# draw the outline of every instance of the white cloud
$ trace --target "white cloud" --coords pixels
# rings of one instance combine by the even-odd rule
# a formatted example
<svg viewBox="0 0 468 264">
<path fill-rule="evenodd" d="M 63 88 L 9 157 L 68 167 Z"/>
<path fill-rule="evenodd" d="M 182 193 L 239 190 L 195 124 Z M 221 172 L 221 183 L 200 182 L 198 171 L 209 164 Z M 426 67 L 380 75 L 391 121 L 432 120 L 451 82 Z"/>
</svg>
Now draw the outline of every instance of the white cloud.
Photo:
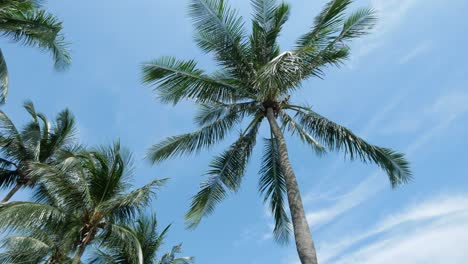
<svg viewBox="0 0 468 264">
<path fill-rule="evenodd" d="M 371 7 L 377 11 L 378 17 L 378 23 L 373 33 L 368 37 L 362 40 L 356 50 L 353 60 L 356 61 L 360 58 L 366 56 L 379 47 L 384 43 L 387 36 L 390 37 L 390 33 L 401 25 L 408 16 L 411 11 L 420 4 L 426 4 L 431 1 L 415 0 L 371 0 Z"/>
<path fill-rule="evenodd" d="M 438 98 L 438 99 L 432 106 L 429 110 L 431 113 L 435 113 L 443 117 L 457 117 L 462 114 L 468 112 L 468 92 L 462 92 L 453 92 L 449 94 L 444 95 Z"/>
<path fill-rule="evenodd" d="M 311 212 L 306 215 L 308 223 L 313 227 L 318 227 L 323 224 L 331 221 L 338 216 L 351 209 L 357 206 L 363 202 L 369 197 L 375 194 L 380 188 L 374 188 L 382 184 L 382 179 L 378 176 L 382 176 L 376 173 L 360 183 L 354 188 L 349 192 L 343 195 L 336 203 L 331 206 L 327 208 Z"/>
<path fill-rule="evenodd" d="M 343 251 L 364 240 L 378 235 L 387 233 L 390 231 L 409 224 L 417 224 L 419 226 L 426 221 L 428 221 L 447 218 L 453 215 L 457 215 L 461 213 L 468 213 L 468 194 L 460 195 L 442 196 L 410 206 L 400 212 L 387 216 L 368 231 L 352 234 L 349 235 L 338 240 L 321 243 L 319 247 L 319 255 L 322 262 L 329 263 L 337 256 L 341 255 Z M 384 238 L 380 240 L 384 241 L 388 238 Z M 383 242 L 378 240 L 377 244 Z"/>
<path fill-rule="evenodd" d="M 381 175 L 380 171 L 376 171 L 350 191 L 343 194 L 331 206 L 307 213 L 307 220 L 312 227 L 318 227 L 323 224 L 332 221 L 337 217 L 360 205 L 375 194 L 383 190 L 388 185 Z M 436 114 L 445 118 L 440 118 L 436 124 L 424 130 L 419 137 L 414 140 L 404 151 L 407 156 L 411 156 L 432 142 L 433 138 L 442 133 L 452 125 L 454 121 L 468 111 L 468 94 L 460 93 L 450 93 L 436 99 L 429 109 L 432 114 Z M 384 117 L 379 117 L 379 121 L 384 121 Z"/>
<path fill-rule="evenodd" d="M 409 62 L 415 58 L 427 52 L 431 49 L 431 44 L 428 42 L 423 42 L 407 53 L 399 59 L 399 64 L 405 64 Z"/>
<path fill-rule="evenodd" d="M 334 263 L 339 264 L 389 264 L 397 262 L 400 264 L 424 264 L 429 263 L 433 264 L 460 263 L 465 263 L 468 256 L 468 251 L 465 249 L 468 242 L 468 211 L 459 212 L 445 217 L 428 225 L 422 225 L 416 228 L 403 230 L 395 235 L 391 235 L 367 245 L 352 253 L 342 257 Z"/>
</svg>

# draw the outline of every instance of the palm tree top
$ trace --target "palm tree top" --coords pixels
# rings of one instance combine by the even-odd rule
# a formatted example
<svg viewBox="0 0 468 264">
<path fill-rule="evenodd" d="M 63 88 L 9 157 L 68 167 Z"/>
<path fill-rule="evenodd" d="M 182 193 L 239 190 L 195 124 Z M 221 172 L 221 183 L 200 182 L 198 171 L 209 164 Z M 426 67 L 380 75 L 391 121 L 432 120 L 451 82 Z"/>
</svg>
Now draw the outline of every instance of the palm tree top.
<svg viewBox="0 0 468 264">
<path fill-rule="evenodd" d="M 270 111 L 280 122 L 281 129 L 287 131 L 320 154 L 327 150 L 344 152 L 349 159 L 378 164 L 388 175 L 393 187 L 411 180 L 411 174 L 408 163 L 401 154 L 390 149 L 372 145 L 356 135 L 349 129 L 329 120 L 307 105 L 293 104 L 290 97 L 300 88 L 303 81 L 313 77 L 323 78 L 325 68 L 343 64 L 349 57 L 351 40 L 368 34 L 376 22 L 375 12 L 369 8 L 363 8 L 351 13 L 346 12 L 353 0 L 330 0 L 315 19 L 309 31 L 299 37 L 293 49 L 282 52 L 278 43 L 278 37 L 289 16 L 289 5 L 272 0 L 251 0 L 254 10 L 251 33 L 247 34 L 242 17 L 223 0 L 191 0 L 189 13 L 195 28 L 195 40 L 201 50 L 213 55 L 219 69 L 210 74 L 199 68 L 194 60 L 179 60 L 173 57 L 163 57 L 143 64 L 143 82 L 152 86 L 162 102 L 176 104 L 182 100 L 194 100 L 200 107 L 194 119 L 200 128 L 193 132 L 171 137 L 153 146 L 147 156 L 155 163 L 166 159 L 207 149 L 224 139 L 238 125 L 249 124 L 241 130 L 239 137 L 227 150 L 216 157 L 210 165 L 207 181 L 203 182 L 186 216 L 190 228 L 196 226 L 203 217 L 213 212 L 215 206 L 231 191 L 235 192 L 239 189 L 242 177 L 256 141 L 260 125 Z M 265 196 L 265 201 L 270 201 L 270 207 L 276 220 L 275 237 L 282 242 L 289 233 L 289 219 L 283 205 L 285 189 L 284 175 L 278 165 L 278 145 L 272 135 L 265 143 L 265 150 L 260 175 L 259 189 Z"/>
</svg>

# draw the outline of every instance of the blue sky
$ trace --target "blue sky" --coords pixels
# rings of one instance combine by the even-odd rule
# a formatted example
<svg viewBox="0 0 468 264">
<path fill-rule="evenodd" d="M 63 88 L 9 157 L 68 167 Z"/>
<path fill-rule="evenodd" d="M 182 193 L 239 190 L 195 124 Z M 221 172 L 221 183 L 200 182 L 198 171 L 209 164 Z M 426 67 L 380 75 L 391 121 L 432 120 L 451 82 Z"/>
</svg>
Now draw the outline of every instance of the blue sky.
<svg viewBox="0 0 468 264">
<path fill-rule="evenodd" d="M 397 262 L 401 264 L 464 263 L 468 256 L 468 169 L 465 164 L 467 159 L 468 105 L 468 55 L 463 47 L 468 47 L 466 15 L 468 11 L 468 2 L 463 0 L 371 0 L 356 2 L 355 7 L 372 5 L 379 13 L 379 24 L 374 33 L 353 44 L 353 57 L 342 69 L 329 69 L 324 80 L 313 79 L 304 83 L 302 90 L 292 100 L 311 104 L 316 111 L 350 128 L 374 144 L 390 147 L 405 152 L 412 165 L 414 180 L 409 184 L 392 191 L 387 180 L 377 167 L 343 160 L 343 156 L 335 153 L 319 158 L 298 141 L 288 138 L 291 159 L 300 184 L 306 210 L 318 251 L 320 263 L 345 263 L 384 264 Z M 261 144 L 253 156 L 240 192 L 231 196 L 194 231 L 184 229 L 183 216 L 206 171 L 211 157 L 222 150 L 229 142 L 197 156 L 184 157 L 153 166 L 143 159 L 147 148 L 168 136 L 193 130 L 193 105 L 188 102 L 175 107 L 158 103 L 149 88 L 141 85 L 140 64 L 163 55 L 173 55 L 183 59 L 197 59 L 206 70 L 215 69 L 211 57 L 199 52 L 192 40 L 192 27 L 187 15 L 187 0 L 93 1 L 49 0 L 46 8 L 64 20 L 65 33 L 73 51 L 73 65 L 65 72 L 55 72 L 48 54 L 2 41 L 1 45 L 9 67 L 11 89 L 7 104 L 1 108 L 17 123 L 24 122 L 26 115 L 21 106 L 24 100 L 31 99 L 38 110 L 51 116 L 68 106 L 77 117 L 81 142 L 88 145 L 107 144 L 118 138 L 134 153 L 137 167 L 135 185 L 141 185 L 155 178 L 171 177 L 169 184 L 161 190 L 151 209 L 157 214 L 162 225 L 173 223 L 166 247 L 183 241 L 185 254 L 195 256 L 198 263 L 267 263 L 294 264 L 298 262 L 293 244 L 286 246 L 277 245 L 271 238 L 271 220 L 257 191 L 258 173 Z M 296 38 L 308 29 L 325 1 L 288 0 L 292 7 L 291 17 L 280 39 L 283 49 L 291 48 Z M 251 11 L 248 0 L 230 1 L 247 20 Z M 29 193 L 23 192 L 16 199 L 24 199 Z"/>
</svg>

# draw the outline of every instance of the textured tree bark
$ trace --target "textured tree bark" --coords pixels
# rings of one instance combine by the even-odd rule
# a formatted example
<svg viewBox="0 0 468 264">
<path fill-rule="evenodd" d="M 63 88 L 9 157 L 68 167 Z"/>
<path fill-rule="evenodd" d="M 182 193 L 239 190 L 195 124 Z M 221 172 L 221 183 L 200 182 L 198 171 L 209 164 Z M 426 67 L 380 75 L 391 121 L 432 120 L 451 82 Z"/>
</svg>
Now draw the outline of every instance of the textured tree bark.
<svg viewBox="0 0 468 264">
<path fill-rule="evenodd" d="M 276 117 L 272 108 L 267 108 L 267 118 L 273 133 L 278 143 L 279 159 L 280 167 L 282 168 L 285 178 L 289 207 L 291 215 L 297 251 L 302 264 L 318 264 L 316 253 L 309 226 L 307 222 L 298 184 L 297 180 L 289 160 L 286 143 L 282 132 L 276 121 Z"/>
<path fill-rule="evenodd" d="M 16 184 L 14 188 L 11 190 L 10 191 L 4 198 L 1 202 L 1 203 L 5 203 L 9 201 L 12 197 L 22 186 L 22 184 Z"/>
</svg>

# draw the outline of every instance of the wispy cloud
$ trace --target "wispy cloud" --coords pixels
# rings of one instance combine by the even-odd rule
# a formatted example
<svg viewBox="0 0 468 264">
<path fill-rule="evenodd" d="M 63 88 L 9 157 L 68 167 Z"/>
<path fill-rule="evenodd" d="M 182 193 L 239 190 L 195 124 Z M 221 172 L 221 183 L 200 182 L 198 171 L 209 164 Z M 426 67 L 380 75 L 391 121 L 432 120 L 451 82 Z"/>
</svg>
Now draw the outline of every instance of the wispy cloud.
<svg viewBox="0 0 468 264">
<path fill-rule="evenodd" d="M 317 228 L 326 223 L 332 221 L 339 216 L 345 213 L 366 201 L 374 195 L 385 188 L 388 184 L 384 180 L 380 171 L 376 171 L 351 190 L 340 195 L 340 198 L 336 200 L 333 204 L 325 208 L 315 209 L 307 214 L 307 219 L 312 227 Z M 428 107 L 428 111 L 433 115 L 437 115 L 445 118 L 440 118 L 436 124 L 424 130 L 419 137 L 414 140 L 404 151 L 407 156 L 411 156 L 431 143 L 433 138 L 447 130 L 454 122 L 459 117 L 468 112 L 468 94 L 460 93 L 451 93 L 437 98 L 433 104 Z M 419 117 L 413 117 L 416 119 Z"/>
<path fill-rule="evenodd" d="M 405 64 L 409 62 L 415 58 L 427 52 L 431 49 L 431 44 L 428 42 L 422 42 L 414 48 L 402 56 L 399 60 L 399 64 Z"/>
<path fill-rule="evenodd" d="M 400 25 L 402 24 L 412 9 L 414 9 L 418 4 L 427 2 L 428 1 L 416 0 L 372 0 L 371 5 L 376 11 L 379 18 L 378 23 L 372 35 L 363 40 L 357 48 L 353 58 L 354 62 L 367 55 L 385 43 L 388 33 L 396 29 Z"/>
<path fill-rule="evenodd" d="M 331 221 L 338 216 L 351 209 L 357 206 L 363 202 L 369 197 L 375 194 L 380 188 L 375 189 L 375 186 L 379 186 L 382 179 L 379 176 L 380 173 L 375 173 L 360 183 L 354 188 L 349 192 L 344 195 L 335 203 L 330 207 L 308 213 L 306 216 L 309 223 L 315 228 L 316 228 L 323 224 Z"/>
<path fill-rule="evenodd" d="M 389 232 L 401 227 L 410 226 L 410 232 L 414 227 L 418 228 L 429 220 L 431 224 L 462 213 L 468 213 L 468 194 L 463 195 L 450 195 L 440 196 L 427 201 L 423 201 L 412 205 L 401 211 L 390 215 L 384 218 L 380 221 L 371 229 L 363 232 L 351 234 L 338 240 L 321 243 L 319 247 L 320 257 L 324 263 L 335 263 L 330 261 L 334 259 L 338 256 L 342 255 L 343 251 L 364 240 L 383 234 L 377 242 L 374 241 L 372 244 L 380 244 L 387 240 Z M 363 252 L 371 245 L 365 245 L 363 249 L 358 250 L 358 252 Z M 341 263 L 353 263 L 342 260 L 350 257 L 346 254 L 346 258 L 342 257 Z M 355 256 L 351 259 L 362 261 L 361 256 Z M 411 237 L 407 237 L 406 240 L 411 240 Z M 375 263 L 373 262 L 365 262 L 368 263 Z"/>
<path fill-rule="evenodd" d="M 344 256 L 332 263 L 341 264 L 386 264 L 395 263 L 395 259 L 401 264 L 422 264 L 429 263 L 434 264 L 457 263 L 465 263 L 468 256 L 468 251 L 466 251 L 466 245 L 468 242 L 468 213 L 465 209 L 464 211 L 447 215 L 427 225 L 421 225 L 415 228 L 404 229 L 396 234 L 385 237 L 379 240 L 367 245 L 352 253 Z"/>
</svg>

